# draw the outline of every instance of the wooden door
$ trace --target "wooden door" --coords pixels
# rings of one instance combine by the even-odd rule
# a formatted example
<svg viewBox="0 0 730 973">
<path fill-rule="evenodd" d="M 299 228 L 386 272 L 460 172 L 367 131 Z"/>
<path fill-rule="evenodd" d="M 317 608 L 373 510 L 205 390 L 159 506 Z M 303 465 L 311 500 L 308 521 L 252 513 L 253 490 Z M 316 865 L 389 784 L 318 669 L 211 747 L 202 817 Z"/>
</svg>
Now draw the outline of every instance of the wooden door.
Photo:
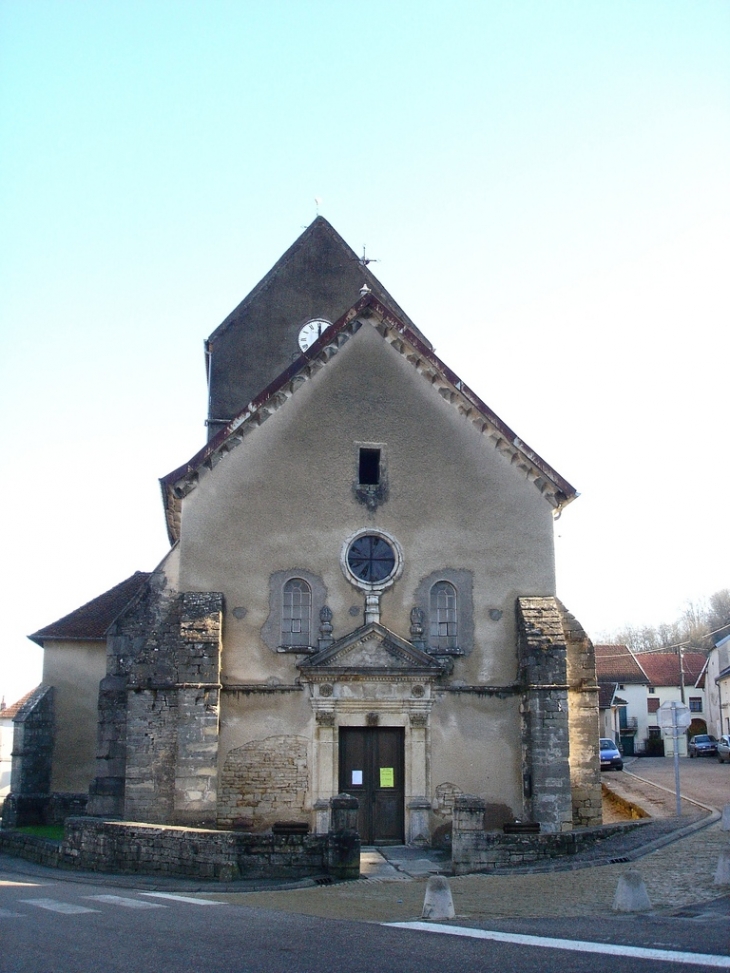
<svg viewBox="0 0 730 973">
<path fill-rule="evenodd" d="M 340 770 L 339 790 L 359 799 L 358 828 L 363 845 L 388 844 L 404 844 L 404 732 L 402 728 L 356 727 L 340 729 L 339 738 Z"/>
</svg>

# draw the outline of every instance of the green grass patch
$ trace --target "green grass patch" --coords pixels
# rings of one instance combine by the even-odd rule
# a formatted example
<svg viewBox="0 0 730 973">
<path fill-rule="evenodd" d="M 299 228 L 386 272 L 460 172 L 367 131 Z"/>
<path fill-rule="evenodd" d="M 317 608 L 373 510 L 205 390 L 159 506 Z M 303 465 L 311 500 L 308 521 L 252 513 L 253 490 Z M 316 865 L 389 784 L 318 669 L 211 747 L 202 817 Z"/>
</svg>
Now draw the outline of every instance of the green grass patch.
<svg viewBox="0 0 730 973">
<path fill-rule="evenodd" d="M 64 830 L 63 826 L 23 826 L 15 829 L 17 832 L 56 841 L 61 841 L 64 836 Z"/>
</svg>

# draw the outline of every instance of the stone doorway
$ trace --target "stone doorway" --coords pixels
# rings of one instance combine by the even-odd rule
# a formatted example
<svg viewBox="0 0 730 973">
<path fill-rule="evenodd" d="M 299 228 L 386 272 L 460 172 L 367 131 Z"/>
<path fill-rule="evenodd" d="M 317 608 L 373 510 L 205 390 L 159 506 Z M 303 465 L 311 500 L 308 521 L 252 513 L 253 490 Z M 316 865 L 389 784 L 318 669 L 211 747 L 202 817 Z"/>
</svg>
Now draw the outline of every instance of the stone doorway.
<svg viewBox="0 0 730 973">
<path fill-rule="evenodd" d="M 404 765 L 404 729 L 397 727 L 342 727 L 339 732 L 339 791 L 358 798 L 360 805 L 358 815 L 358 828 L 363 845 L 403 845 L 405 838 L 404 807 L 405 782 Z"/>
</svg>

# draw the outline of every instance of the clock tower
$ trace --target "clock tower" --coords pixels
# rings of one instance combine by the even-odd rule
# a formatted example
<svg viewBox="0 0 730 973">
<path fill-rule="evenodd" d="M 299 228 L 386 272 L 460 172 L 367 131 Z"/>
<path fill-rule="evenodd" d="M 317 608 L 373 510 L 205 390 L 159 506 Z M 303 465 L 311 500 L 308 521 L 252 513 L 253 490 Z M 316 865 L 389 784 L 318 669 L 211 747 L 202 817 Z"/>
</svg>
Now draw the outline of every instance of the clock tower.
<svg viewBox="0 0 730 973">
<path fill-rule="evenodd" d="M 260 282 L 211 335 L 206 343 L 206 361 L 208 382 L 208 439 L 212 438 L 309 348 L 330 324 L 335 323 L 358 299 L 364 285 L 386 306 L 409 325 L 430 348 L 429 343 L 368 268 L 366 261 L 358 257 L 326 219 L 318 216 Z"/>
</svg>

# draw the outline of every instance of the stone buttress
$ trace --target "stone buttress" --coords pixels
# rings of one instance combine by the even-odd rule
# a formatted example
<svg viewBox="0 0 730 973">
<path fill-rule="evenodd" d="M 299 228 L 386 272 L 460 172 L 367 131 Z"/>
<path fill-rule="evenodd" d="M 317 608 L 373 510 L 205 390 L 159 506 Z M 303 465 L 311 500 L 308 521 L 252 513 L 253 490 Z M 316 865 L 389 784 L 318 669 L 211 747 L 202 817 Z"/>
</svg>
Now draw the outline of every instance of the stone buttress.
<svg viewBox="0 0 730 973">
<path fill-rule="evenodd" d="M 165 589 L 159 578 L 153 577 L 148 587 L 108 632 L 108 671 L 100 686 L 97 773 L 90 790 L 89 814 L 140 821 L 205 826 L 215 822 L 220 692 L 220 672 L 223 596 L 216 592 L 176 592 Z"/>
</svg>

